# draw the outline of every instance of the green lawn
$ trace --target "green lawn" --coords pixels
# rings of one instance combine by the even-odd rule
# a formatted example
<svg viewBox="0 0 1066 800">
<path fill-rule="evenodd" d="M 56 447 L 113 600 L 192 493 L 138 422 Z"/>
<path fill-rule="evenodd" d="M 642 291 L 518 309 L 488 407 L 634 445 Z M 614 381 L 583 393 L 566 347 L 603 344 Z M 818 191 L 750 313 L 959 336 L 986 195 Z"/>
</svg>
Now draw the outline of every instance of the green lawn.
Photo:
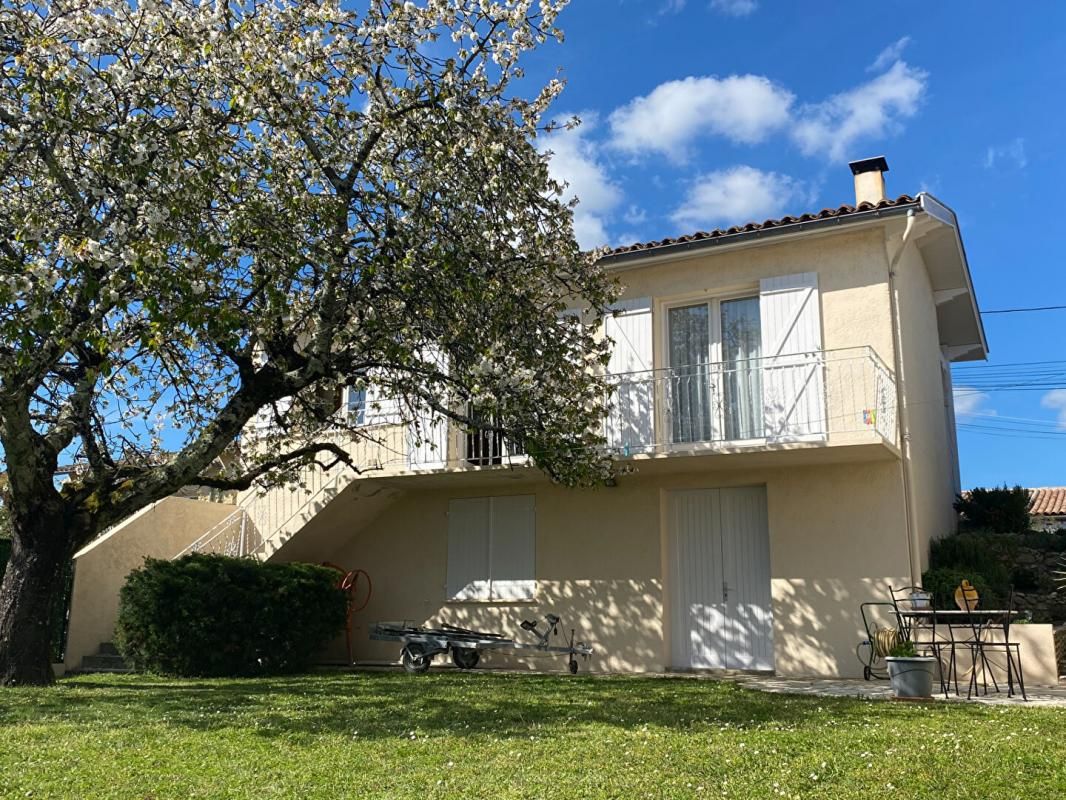
<svg viewBox="0 0 1066 800">
<path fill-rule="evenodd" d="M 1056 798 L 1066 796 L 1066 712 L 1049 709 L 840 700 L 761 694 L 727 683 L 678 679 L 557 677 L 478 673 L 411 676 L 383 672 L 321 675 L 265 680 L 169 680 L 147 677 L 86 676 L 63 680 L 55 688 L 0 690 L 0 798 L 354 798 L 358 797 L 565 798 L 715 797 L 886 798 Z"/>
</svg>

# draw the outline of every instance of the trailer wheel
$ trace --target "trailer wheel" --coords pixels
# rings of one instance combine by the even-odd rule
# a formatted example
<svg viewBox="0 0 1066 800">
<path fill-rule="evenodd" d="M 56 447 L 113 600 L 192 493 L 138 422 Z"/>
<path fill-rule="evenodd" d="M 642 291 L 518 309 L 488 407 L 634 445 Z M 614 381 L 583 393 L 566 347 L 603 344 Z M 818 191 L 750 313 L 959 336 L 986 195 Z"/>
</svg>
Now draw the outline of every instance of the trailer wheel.
<svg viewBox="0 0 1066 800">
<path fill-rule="evenodd" d="M 411 674 L 423 674 L 429 671 L 433 656 L 425 653 L 423 645 L 415 643 L 411 643 L 404 646 L 401 655 L 402 664 L 405 671 Z"/>
<path fill-rule="evenodd" d="M 461 648 L 453 647 L 451 653 L 453 662 L 457 668 L 467 670 L 474 669 L 479 662 L 480 658 L 479 651 L 473 648 Z"/>
<path fill-rule="evenodd" d="M 569 661 L 568 668 L 569 666 L 569 671 L 572 675 L 577 674 L 578 668 L 578 662 L 572 656 Z"/>
</svg>

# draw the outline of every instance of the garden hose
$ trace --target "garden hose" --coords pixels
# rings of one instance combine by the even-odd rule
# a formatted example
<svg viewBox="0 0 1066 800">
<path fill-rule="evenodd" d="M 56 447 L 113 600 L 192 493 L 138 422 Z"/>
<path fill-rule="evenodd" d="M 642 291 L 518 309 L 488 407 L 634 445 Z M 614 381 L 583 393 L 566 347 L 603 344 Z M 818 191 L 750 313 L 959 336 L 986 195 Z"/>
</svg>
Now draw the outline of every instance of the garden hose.
<svg viewBox="0 0 1066 800">
<path fill-rule="evenodd" d="M 895 628 L 878 628 L 872 633 L 871 642 L 874 653 L 876 657 L 883 658 L 889 655 L 900 640 L 899 631 Z"/>
</svg>

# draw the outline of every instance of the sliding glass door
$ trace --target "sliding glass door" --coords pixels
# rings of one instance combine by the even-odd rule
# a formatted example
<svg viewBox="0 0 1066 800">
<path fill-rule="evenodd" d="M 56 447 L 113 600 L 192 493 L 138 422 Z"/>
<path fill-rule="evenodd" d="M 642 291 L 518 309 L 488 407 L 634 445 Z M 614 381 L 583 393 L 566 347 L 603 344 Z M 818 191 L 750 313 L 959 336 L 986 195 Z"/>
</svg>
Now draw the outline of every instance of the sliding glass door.
<svg viewBox="0 0 1066 800">
<path fill-rule="evenodd" d="M 668 355 L 670 371 L 666 387 L 672 442 L 678 443 L 743 440 L 764 437 L 761 371 L 761 330 L 758 296 L 714 301 L 668 309 L 667 320 Z"/>
</svg>

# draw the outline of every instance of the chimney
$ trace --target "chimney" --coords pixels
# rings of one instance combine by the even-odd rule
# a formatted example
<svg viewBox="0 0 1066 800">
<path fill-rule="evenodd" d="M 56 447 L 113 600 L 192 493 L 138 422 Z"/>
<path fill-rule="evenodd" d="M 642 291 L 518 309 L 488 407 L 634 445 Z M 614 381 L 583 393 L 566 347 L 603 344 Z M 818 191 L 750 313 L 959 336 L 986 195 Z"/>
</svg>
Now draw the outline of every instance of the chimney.
<svg viewBox="0 0 1066 800">
<path fill-rule="evenodd" d="M 881 156 L 849 162 L 849 166 L 854 177 L 855 191 L 855 203 L 856 207 L 863 202 L 876 204 L 886 199 L 884 173 L 889 170 L 886 159 Z"/>
</svg>

